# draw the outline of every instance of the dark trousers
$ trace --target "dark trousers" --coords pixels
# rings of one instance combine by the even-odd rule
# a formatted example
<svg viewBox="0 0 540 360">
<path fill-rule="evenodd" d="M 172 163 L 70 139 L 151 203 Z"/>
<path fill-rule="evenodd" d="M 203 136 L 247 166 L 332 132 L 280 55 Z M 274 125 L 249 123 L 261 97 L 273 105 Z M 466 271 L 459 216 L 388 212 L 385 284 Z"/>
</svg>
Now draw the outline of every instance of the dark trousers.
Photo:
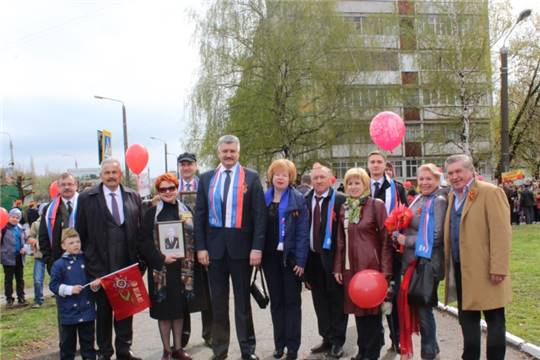
<svg viewBox="0 0 540 360">
<path fill-rule="evenodd" d="M 287 348 L 289 354 L 297 354 L 300 345 L 301 337 L 301 282 L 298 276 L 295 275 L 290 267 L 283 264 L 283 253 L 276 251 L 264 255 L 263 261 L 263 267 L 269 291 L 274 337 L 275 349 L 282 349 Z"/>
<path fill-rule="evenodd" d="M 526 224 L 531 224 L 534 222 L 535 214 L 535 207 L 532 206 L 528 207 L 529 206 L 525 207 L 525 206 L 522 208 L 524 213 Z"/>
<path fill-rule="evenodd" d="M 132 317 L 129 317 L 120 321 L 114 320 L 111 306 L 103 289 L 101 289 L 96 295 L 97 310 L 96 329 L 97 337 L 96 339 L 100 354 L 105 357 L 111 357 L 114 353 L 112 345 L 112 329 L 114 325 L 115 337 L 115 348 L 117 357 L 122 357 L 129 353 L 132 343 L 133 334 L 132 327 Z"/>
<path fill-rule="evenodd" d="M 235 312 L 235 321 L 237 336 L 242 354 L 250 354 L 255 352 L 255 338 L 249 291 L 250 283 L 251 266 L 248 259 L 233 260 L 226 252 L 222 259 L 211 259 L 208 272 L 212 302 L 213 321 L 212 328 L 212 347 L 215 356 L 222 356 L 227 354 L 230 340 L 229 303 L 229 277 L 231 278 L 233 286 Z"/>
<path fill-rule="evenodd" d="M 212 315 L 212 311 L 210 307 L 209 309 L 201 311 L 202 325 L 202 336 L 205 341 L 211 342 Z M 191 319 L 189 309 L 186 308 L 186 311 L 184 315 L 182 327 L 183 327 L 182 334 L 182 347 L 184 347 L 188 344 L 191 333 Z"/>
<path fill-rule="evenodd" d="M 393 272 L 391 281 L 395 282 L 394 283 L 394 294 L 392 298 L 392 310 L 391 314 L 386 316 L 387 321 L 390 332 L 390 337 L 392 346 L 396 351 L 399 347 L 400 339 L 399 325 L 398 310 L 398 306 L 397 302 L 401 281 L 401 277 L 402 255 L 394 251 L 393 258 Z M 383 339 L 383 346 L 384 344 L 384 337 Z"/>
<path fill-rule="evenodd" d="M 344 312 L 344 293 L 343 286 L 339 285 L 332 274 L 325 271 L 319 254 L 310 251 L 309 256 L 310 268 L 312 281 L 311 286 L 312 297 L 318 323 L 318 331 L 324 341 L 333 345 L 344 346 L 348 317 Z"/>
<path fill-rule="evenodd" d="M 480 325 L 481 311 L 471 311 L 462 309 L 462 295 L 461 272 L 459 263 L 454 264 L 455 271 L 456 287 L 458 300 L 459 320 L 462 330 L 464 342 L 464 347 L 462 359 L 467 360 L 476 360 L 480 359 L 481 348 L 481 329 Z M 501 360 L 505 359 L 506 339 L 505 317 L 504 308 L 497 308 L 499 309 L 487 310 L 482 311 L 484 315 L 487 326 L 487 360 Z"/>
<path fill-rule="evenodd" d="M 60 356 L 61 360 L 73 360 L 76 354 L 77 334 L 79 338 L 81 356 L 84 360 L 96 358 L 96 353 L 94 347 L 94 321 L 88 321 L 70 325 L 60 325 Z"/>
<path fill-rule="evenodd" d="M 382 317 L 381 313 L 376 315 L 365 316 L 359 317 L 355 317 L 358 339 L 357 337 L 358 353 L 355 359 L 370 360 L 375 360 L 379 359 L 380 351 L 384 343 L 384 329 L 382 323 Z"/>
<path fill-rule="evenodd" d="M 25 297 L 24 289 L 23 268 L 22 257 L 19 253 L 16 257 L 15 266 L 3 265 L 4 272 L 5 276 L 4 281 L 4 285 L 6 301 L 13 301 L 13 279 L 15 277 L 17 298 L 22 301 Z"/>
</svg>

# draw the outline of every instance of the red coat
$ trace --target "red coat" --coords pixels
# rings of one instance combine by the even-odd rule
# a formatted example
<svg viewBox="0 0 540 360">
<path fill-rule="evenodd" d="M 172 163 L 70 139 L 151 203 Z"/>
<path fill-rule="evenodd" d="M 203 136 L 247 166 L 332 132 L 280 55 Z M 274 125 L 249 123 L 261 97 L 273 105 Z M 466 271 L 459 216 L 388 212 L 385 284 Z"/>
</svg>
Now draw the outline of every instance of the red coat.
<svg viewBox="0 0 540 360">
<path fill-rule="evenodd" d="M 365 205 L 362 210 L 361 218 L 358 224 L 349 223 L 348 228 L 348 250 L 350 265 L 350 270 L 345 270 L 345 230 L 344 226 L 345 204 L 341 208 L 338 226 L 337 241 L 337 245 L 334 264 L 334 273 L 342 273 L 343 277 L 345 294 L 344 299 L 344 312 L 358 316 L 374 315 L 379 313 L 379 307 L 368 309 L 362 309 L 357 307 L 350 299 L 347 291 L 349 282 L 353 275 L 362 270 L 367 269 L 373 269 L 382 272 L 386 277 L 390 277 L 392 273 L 392 255 L 394 250 L 390 241 L 387 236 L 387 232 L 384 225 L 384 222 L 387 216 L 384 202 L 378 199 L 374 199 L 368 198 Z"/>
</svg>

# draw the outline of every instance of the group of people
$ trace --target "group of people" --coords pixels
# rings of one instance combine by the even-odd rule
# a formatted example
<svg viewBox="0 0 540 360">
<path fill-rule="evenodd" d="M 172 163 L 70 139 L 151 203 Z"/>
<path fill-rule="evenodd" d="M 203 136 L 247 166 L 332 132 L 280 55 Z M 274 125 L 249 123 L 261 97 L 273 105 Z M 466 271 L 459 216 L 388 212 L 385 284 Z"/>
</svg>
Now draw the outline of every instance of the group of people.
<svg viewBox="0 0 540 360">
<path fill-rule="evenodd" d="M 440 353 L 432 307 L 436 304 L 417 306 L 406 301 L 410 275 L 417 265 L 429 263 L 433 270 L 435 295 L 440 281 L 444 279 L 447 300 L 456 296 L 464 344 L 463 359 L 480 359 L 480 317 L 482 311 L 488 325 L 487 359 L 503 359 L 505 352 L 505 328 L 504 307 L 511 299 L 509 260 L 511 236 L 509 204 L 501 188 L 476 179 L 472 159 L 466 155 L 450 155 L 445 164 L 450 188 L 440 188 L 441 172 L 434 164 L 424 164 L 417 169 L 418 193 L 409 205 L 403 185 L 385 173 L 387 160 L 382 152 L 374 151 L 368 155 L 368 169 L 352 168 L 344 176 L 344 193 L 332 188 L 332 170 L 316 162 L 301 186 L 295 187 L 297 173 L 294 163 L 286 159 L 274 160 L 268 168 L 266 191 L 257 172 L 240 165 L 240 140 L 232 134 L 220 137 L 217 145 L 218 167 L 196 177 L 197 166 L 195 154 L 184 153 L 178 158 L 180 179 L 169 173 L 158 176 L 154 183 L 160 200 L 143 214 L 139 195 L 121 184 L 122 172 L 118 161 L 109 159 L 102 162 L 100 184 L 78 195 L 76 179 L 70 174 L 63 174 L 58 181 L 60 195 L 44 208 L 39 227 L 39 246 L 48 269 L 52 269 L 51 289 L 58 297 L 61 359 L 74 359 L 77 331 L 84 359 L 110 359 L 115 352 L 118 359 L 139 359 L 132 352 L 132 318 L 114 321 L 109 301 L 99 283 L 100 277 L 134 263 L 147 271 L 151 303 L 150 316 L 157 320 L 163 346 L 163 360 L 192 358 L 184 349 L 190 334 L 189 312 L 203 310 L 203 338 L 213 351 L 213 359 L 226 359 L 230 342 L 229 285 L 233 286 L 236 333 L 243 359 L 258 359 L 250 296 L 250 284 L 253 267 L 261 267 L 268 285 L 275 348 L 273 358 L 297 359 L 301 343 L 302 313 L 301 291 L 303 283 L 311 292 L 321 342 L 310 350 L 335 358 L 342 358 L 349 313 L 355 316 L 358 351 L 354 359 L 378 359 L 384 343 L 383 311 L 387 318 L 392 349 L 406 359 L 412 356 L 411 336 L 418 328 L 421 335 L 421 358 L 436 359 Z M 360 308 L 350 298 L 347 289 L 353 275 L 366 268 L 383 273 L 389 285 L 384 307 Z M 161 254 L 157 225 L 165 221 L 179 221 L 183 224 L 185 257 Z M 410 206 L 413 218 L 408 228 L 391 233 L 385 228 L 385 219 L 400 205 Z M 10 224 L 2 233 L 2 261 L 4 265 L 4 245 L 9 238 L 10 252 L 18 252 L 25 239 Z M 97 333 L 97 353 L 93 351 L 94 333 Z M 112 328 L 116 331 L 113 349 Z"/>
<path fill-rule="evenodd" d="M 531 182 L 533 183 L 523 184 L 519 186 L 510 183 L 503 186 L 511 209 L 511 223 L 518 225 L 522 223 L 530 224 L 535 223 L 540 223 L 540 182 Z"/>
</svg>

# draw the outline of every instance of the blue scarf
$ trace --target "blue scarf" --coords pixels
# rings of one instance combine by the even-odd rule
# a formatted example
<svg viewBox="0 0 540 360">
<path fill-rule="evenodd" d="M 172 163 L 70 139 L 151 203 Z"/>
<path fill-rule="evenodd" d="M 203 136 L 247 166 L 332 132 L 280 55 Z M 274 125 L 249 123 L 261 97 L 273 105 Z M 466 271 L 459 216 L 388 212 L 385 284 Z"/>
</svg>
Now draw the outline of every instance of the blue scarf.
<svg viewBox="0 0 540 360">
<path fill-rule="evenodd" d="M 286 228 L 285 227 L 286 220 L 285 216 L 286 214 L 286 210 L 288 206 L 289 192 L 289 188 L 287 188 L 285 192 L 281 196 L 278 208 L 279 233 L 279 241 L 278 245 L 277 250 L 283 250 L 284 241 Z M 271 203 L 273 199 L 274 193 L 274 188 L 270 187 L 265 194 L 265 199 L 267 208 Z"/>
<path fill-rule="evenodd" d="M 431 259 L 432 252 L 433 246 L 434 230 L 435 226 L 434 221 L 434 211 L 435 195 L 431 194 L 426 200 L 423 206 L 418 230 L 415 251 L 415 256 L 420 257 Z"/>
<path fill-rule="evenodd" d="M 19 225 L 14 225 L 13 228 L 13 232 L 15 240 L 15 253 L 18 255 L 22 247 L 22 244 L 20 230 Z"/>
<path fill-rule="evenodd" d="M 330 250 L 331 248 L 332 225 L 332 217 L 335 201 L 336 191 L 332 189 L 332 194 L 328 205 L 327 214 L 327 221 L 325 229 L 325 234 L 323 242 L 323 249 Z"/>
</svg>

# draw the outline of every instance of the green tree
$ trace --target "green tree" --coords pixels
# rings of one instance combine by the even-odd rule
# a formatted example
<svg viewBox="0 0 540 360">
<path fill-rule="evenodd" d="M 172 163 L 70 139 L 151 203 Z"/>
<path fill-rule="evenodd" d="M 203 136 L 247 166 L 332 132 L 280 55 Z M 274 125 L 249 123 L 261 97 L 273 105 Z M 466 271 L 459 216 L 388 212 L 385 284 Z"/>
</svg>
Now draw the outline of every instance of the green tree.
<svg viewBox="0 0 540 360">
<path fill-rule="evenodd" d="M 192 105 L 194 117 L 190 142 L 199 146 L 200 155 L 208 160 L 214 154 L 217 138 L 224 133 L 233 133 L 240 137 L 242 144 L 242 161 L 261 170 L 275 157 L 288 157 L 303 168 L 307 162 L 329 156 L 328 147 L 338 139 L 351 134 L 351 111 L 343 102 L 352 95 L 355 74 L 360 70 L 363 59 L 358 57 L 359 40 L 354 25 L 336 11 L 336 1 L 306 1 L 218 0 L 211 5 L 205 18 L 198 22 L 202 64 L 201 74 L 194 90 Z"/>
</svg>

